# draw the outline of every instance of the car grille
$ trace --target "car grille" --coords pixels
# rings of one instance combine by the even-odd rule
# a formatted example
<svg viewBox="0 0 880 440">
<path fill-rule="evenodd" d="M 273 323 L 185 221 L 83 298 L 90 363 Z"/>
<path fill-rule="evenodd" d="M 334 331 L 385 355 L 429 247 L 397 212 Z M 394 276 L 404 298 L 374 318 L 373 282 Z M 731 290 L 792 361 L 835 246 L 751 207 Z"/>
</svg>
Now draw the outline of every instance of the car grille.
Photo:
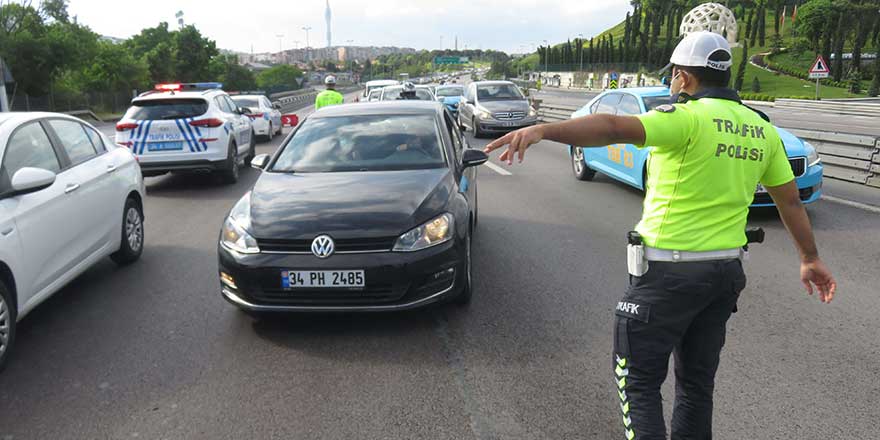
<svg viewBox="0 0 880 440">
<path fill-rule="evenodd" d="M 519 111 L 512 112 L 503 112 L 495 113 L 492 115 L 494 119 L 505 121 L 508 120 L 517 120 L 522 119 L 526 116 L 525 112 Z"/>
<path fill-rule="evenodd" d="M 334 253 L 356 253 L 379 252 L 386 252 L 391 250 L 396 240 L 396 237 L 382 237 L 376 238 L 334 239 L 335 249 Z M 310 254 L 313 239 L 258 239 L 257 242 L 261 251 L 266 252 L 291 253 L 297 253 Z"/>
<path fill-rule="evenodd" d="M 409 286 L 405 285 L 395 285 L 388 283 L 369 283 L 364 289 L 297 289 L 287 290 L 280 288 L 280 279 L 273 277 L 274 281 L 267 280 L 271 286 L 264 285 L 260 292 L 253 295 L 255 299 L 261 303 L 268 304 L 325 305 L 362 305 L 387 303 L 399 300 L 407 291 Z"/>
<path fill-rule="evenodd" d="M 806 157 L 797 157 L 795 158 L 790 158 L 789 160 L 793 173 L 795 177 L 800 177 L 804 175 L 806 171 L 807 165 L 806 161 Z"/>
<path fill-rule="evenodd" d="M 752 204 L 770 204 L 774 203 L 771 197 L 768 193 L 756 193 L 754 198 Z M 812 197 L 814 193 L 814 187 L 810 187 L 799 189 L 799 197 L 801 201 L 805 201 Z"/>
</svg>

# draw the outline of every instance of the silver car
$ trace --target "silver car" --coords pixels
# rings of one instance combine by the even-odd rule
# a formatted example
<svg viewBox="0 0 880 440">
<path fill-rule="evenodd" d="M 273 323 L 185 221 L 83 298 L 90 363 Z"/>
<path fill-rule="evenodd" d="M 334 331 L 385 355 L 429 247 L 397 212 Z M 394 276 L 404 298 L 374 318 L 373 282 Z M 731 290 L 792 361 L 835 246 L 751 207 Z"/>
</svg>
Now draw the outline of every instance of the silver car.
<svg viewBox="0 0 880 440">
<path fill-rule="evenodd" d="M 517 86 L 510 81 L 481 81 L 471 83 L 468 87 L 463 101 L 459 108 L 458 120 L 461 128 L 473 130 L 474 136 L 479 138 L 488 133 L 502 133 L 533 125 L 537 122 L 537 113 Z"/>
</svg>

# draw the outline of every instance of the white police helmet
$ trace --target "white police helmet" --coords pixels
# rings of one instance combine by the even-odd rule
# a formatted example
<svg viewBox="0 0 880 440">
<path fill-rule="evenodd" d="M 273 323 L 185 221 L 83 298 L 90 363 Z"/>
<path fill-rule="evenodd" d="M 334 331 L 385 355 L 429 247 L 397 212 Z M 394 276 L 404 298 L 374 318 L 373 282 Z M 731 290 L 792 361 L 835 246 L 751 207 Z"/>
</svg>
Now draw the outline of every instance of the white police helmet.
<svg viewBox="0 0 880 440">
<path fill-rule="evenodd" d="M 726 71 L 730 69 L 732 65 L 732 57 L 730 45 L 724 37 L 716 33 L 705 31 L 689 33 L 676 47 L 670 59 L 672 65 L 690 67 L 705 67 L 721 71 Z M 710 58 L 719 51 L 723 52 L 727 54 L 726 60 L 721 60 L 717 61 Z"/>
<path fill-rule="evenodd" d="M 325 85 L 335 85 L 337 82 L 336 77 L 332 75 L 329 75 L 325 77 L 324 82 Z"/>
<path fill-rule="evenodd" d="M 404 91 L 407 92 L 414 92 L 416 89 L 415 85 L 411 82 L 407 81 L 408 82 L 404 82 L 403 87 Z"/>
</svg>

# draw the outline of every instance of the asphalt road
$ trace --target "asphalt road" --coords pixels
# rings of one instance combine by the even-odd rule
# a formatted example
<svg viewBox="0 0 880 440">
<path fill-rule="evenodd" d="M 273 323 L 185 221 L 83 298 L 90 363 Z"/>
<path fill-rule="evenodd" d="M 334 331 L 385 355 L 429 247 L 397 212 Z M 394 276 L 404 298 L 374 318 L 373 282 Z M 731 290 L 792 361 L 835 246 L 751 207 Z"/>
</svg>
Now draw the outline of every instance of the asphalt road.
<svg viewBox="0 0 880 440">
<path fill-rule="evenodd" d="M 525 165 L 509 168 L 507 176 L 485 166 L 479 171 L 480 220 L 474 245 L 475 297 L 469 308 L 442 306 L 399 314 L 291 316 L 255 321 L 228 305 L 220 296 L 216 268 L 216 241 L 224 215 L 255 181 L 259 172 L 248 168 L 237 185 L 224 186 L 205 176 L 169 176 L 149 179 L 146 203 L 146 250 L 139 263 L 120 269 L 108 260 L 94 267 L 20 322 L 17 348 L 6 371 L 0 375 L 0 439 L 265 439 L 623 439 L 610 359 L 612 310 L 627 284 L 623 238 L 640 214 L 642 194 L 601 175 L 592 183 L 573 180 L 565 147 L 545 141 L 529 151 Z M 880 429 L 876 404 L 880 386 L 880 351 L 878 347 L 880 224 L 878 214 L 822 201 L 809 208 L 822 254 L 837 274 L 841 290 L 832 306 L 821 305 L 799 286 L 796 253 L 773 211 L 754 212 L 750 223 L 767 229 L 767 243 L 755 247 L 747 269 L 749 283 L 732 318 L 716 390 L 716 440 L 873 438 Z M 281 140 L 259 146 L 260 153 L 273 151 Z M 668 402 L 673 392 L 668 383 L 664 390 Z"/>
</svg>

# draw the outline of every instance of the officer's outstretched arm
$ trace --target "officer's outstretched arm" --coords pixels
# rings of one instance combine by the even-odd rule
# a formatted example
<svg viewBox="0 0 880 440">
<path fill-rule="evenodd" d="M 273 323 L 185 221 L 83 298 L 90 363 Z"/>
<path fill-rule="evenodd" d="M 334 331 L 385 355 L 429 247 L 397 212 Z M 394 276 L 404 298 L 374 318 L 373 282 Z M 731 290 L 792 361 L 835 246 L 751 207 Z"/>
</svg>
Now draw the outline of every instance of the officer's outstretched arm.
<svg viewBox="0 0 880 440">
<path fill-rule="evenodd" d="M 499 158 L 511 164 L 516 154 L 521 163 L 526 149 L 532 145 L 545 139 L 571 145 L 575 145 L 583 147 L 599 147 L 619 143 L 642 145 L 645 141 L 645 129 L 640 120 L 634 117 L 597 114 L 554 123 L 538 125 L 514 131 L 488 144 L 484 150 L 487 154 L 502 147 L 509 146 Z"/>
<path fill-rule="evenodd" d="M 769 186 L 766 188 L 776 205 L 784 224 L 793 238 L 801 258 L 801 280 L 809 294 L 813 295 L 814 285 L 819 293 L 820 300 L 825 303 L 829 303 L 833 298 L 836 288 L 836 281 L 828 268 L 819 257 L 817 248 L 809 219 L 803 205 L 800 200 L 798 189 L 794 180 L 785 184 L 773 187 Z"/>
</svg>

